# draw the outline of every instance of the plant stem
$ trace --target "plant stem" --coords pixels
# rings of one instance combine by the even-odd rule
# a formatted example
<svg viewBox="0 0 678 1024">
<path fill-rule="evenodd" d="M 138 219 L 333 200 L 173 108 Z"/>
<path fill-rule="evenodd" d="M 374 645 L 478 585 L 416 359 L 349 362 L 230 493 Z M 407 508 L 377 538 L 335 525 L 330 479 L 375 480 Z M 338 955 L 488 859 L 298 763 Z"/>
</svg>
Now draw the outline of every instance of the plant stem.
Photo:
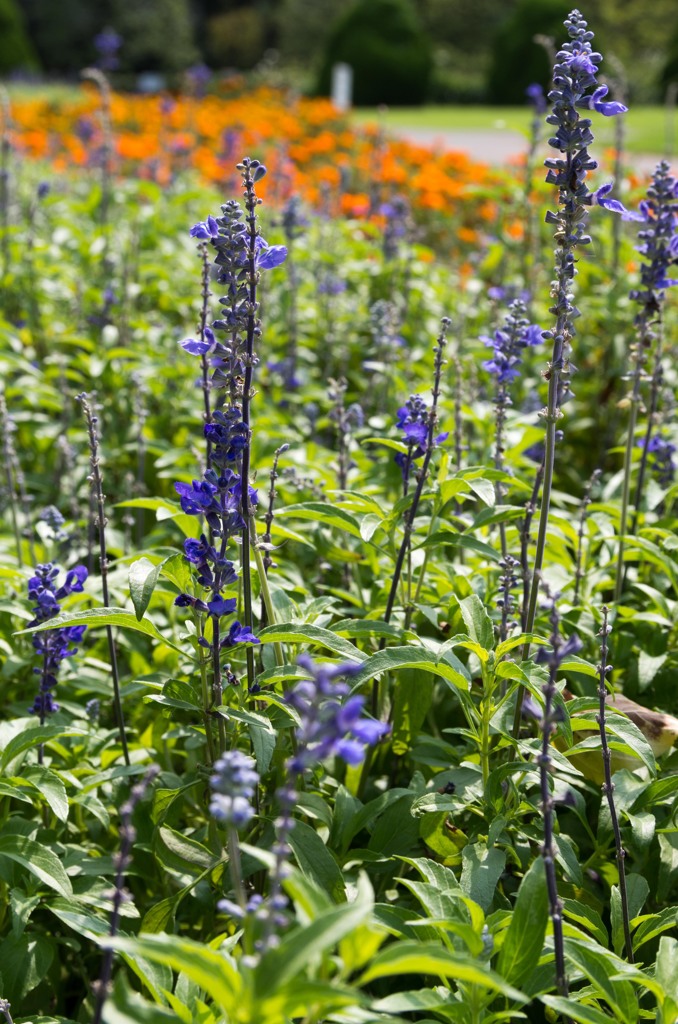
<svg viewBox="0 0 678 1024">
<path fill-rule="evenodd" d="M 417 477 L 417 484 L 410 507 L 405 515 L 403 536 L 397 556 L 383 620 L 389 624 L 394 605 L 405 557 L 408 550 L 419 503 L 428 474 L 429 467 L 434 448 L 434 434 L 437 421 L 437 411 L 443 363 L 443 356 L 446 334 L 451 322 L 447 317 L 441 321 L 442 328 L 436 343 L 435 352 L 434 382 L 432 390 L 432 402 L 428 417 L 427 443 L 422 466 Z M 372 710 L 376 717 L 378 709 L 379 693 L 378 678 L 375 678 L 372 688 Z M 380 643 L 379 650 L 384 649 L 386 641 L 385 636 Z"/>
<path fill-rule="evenodd" d="M 99 541 L 102 600 L 104 607 L 110 607 L 108 584 L 108 559 L 106 550 L 105 529 L 107 520 L 105 515 L 103 485 L 99 455 L 99 438 L 97 432 L 98 417 L 94 413 L 87 396 L 84 392 L 76 397 L 81 404 L 87 425 L 89 442 L 91 475 L 90 474 L 91 494 L 96 504 L 97 512 L 95 526 L 98 530 Z M 130 765 L 130 759 L 121 699 L 119 677 L 115 644 L 111 626 L 107 624 L 106 629 L 111 666 L 115 715 L 119 733 L 125 764 Z"/>
<path fill-rule="evenodd" d="M 601 638 L 601 661 L 599 667 L 599 712 L 597 718 L 599 725 L 604 773 L 605 780 L 602 787 L 602 791 L 607 800 L 614 835 L 619 881 L 619 887 L 626 954 L 629 962 L 634 964 L 634 958 L 630 930 L 628 901 L 625 872 L 625 855 L 614 799 L 614 785 L 611 772 L 611 752 L 608 744 L 605 718 L 606 710 L 606 675 L 613 667 L 607 663 L 608 649 L 607 638 L 611 630 L 608 624 L 608 607 L 603 607 L 603 623 L 599 634 Z"/>
<path fill-rule="evenodd" d="M 250 525 L 254 513 L 250 503 L 249 486 L 252 435 L 250 405 L 251 400 L 254 360 L 254 338 L 259 329 L 257 321 L 257 284 L 256 255 L 257 225 L 256 208 L 259 202 L 254 191 L 254 182 L 251 171 L 250 162 L 247 158 L 239 167 L 242 171 L 248 231 L 248 282 L 249 304 L 244 358 L 244 380 L 242 394 L 242 419 L 247 431 L 247 443 L 243 446 L 241 468 L 241 513 L 243 522 L 241 556 L 242 561 L 243 611 L 244 624 L 250 631 L 253 627 L 250 551 L 251 542 Z M 246 651 L 248 691 L 253 688 L 255 676 L 254 650 L 249 645 Z"/>
</svg>

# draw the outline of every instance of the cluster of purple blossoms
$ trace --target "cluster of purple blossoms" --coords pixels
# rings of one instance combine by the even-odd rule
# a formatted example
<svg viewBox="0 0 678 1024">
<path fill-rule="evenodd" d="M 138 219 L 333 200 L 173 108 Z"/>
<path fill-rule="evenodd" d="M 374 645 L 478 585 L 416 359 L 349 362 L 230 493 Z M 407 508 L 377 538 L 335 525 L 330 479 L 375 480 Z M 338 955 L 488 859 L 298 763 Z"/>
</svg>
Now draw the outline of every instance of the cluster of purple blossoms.
<svg viewBox="0 0 678 1024">
<path fill-rule="evenodd" d="M 637 320 L 645 323 L 659 314 L 665 291 L 668 287 L 678 284 L 678 280 L 667 276 L 670 268 L 678 263 L 678 182 L 670 173 L 669 163 L 663 161 L 658 164 L 647 192 L 647 198 L 639 204 L 639 213 L 627 215 L 647 225 L 638 232 L 639 245 L 637 251 L 645 258 L 640 270 L 641 287 L 630 292 L 630 297 L 643 306 Z"/>
<path fill-rule="evenodd" d="M 431 414 L 425 400 L 420 395 L 411 395 L 403 406 L 398 409 L 397 416 L 397 428 L 403 431 L 403 440 L 407 447 L 407 452 L 398 452 L 395 457 L 395 462 L 401 469 L 405 486 L 408 484 L 412 465 L 415 460 L 425 455 L 429 447 L 430 419 Z M 444 432 L 431 439 L 431 443 L 434 448 L 448 438 L 450 432 Z"/>
<path fill-rule="evenodd" d="M 78 650 L 70 645 L 80 643 L 87 627 L 82 625 L 45 630 L 32 635 L 32 643 L 35 650 L 43 659 L 42 668 L 35 668 L 34 672 L 40 676 L 40 689 L 29 711 L 38 715 L 42 724 L 47 716 L 60 708 L 53 698 L 53 691 L 57 684 L 60 665 L 65 658 L 73 656 Z M 37 565 L 34 576 L 28 581 L 28 597 L 36 603 L 32 609 L 34 618 L 29 624 L 29 628 L 40 625 L 58 615 L 61 610 L 60 602 L 70 594 L 82 592 L 88 575 L 87 569 L 81 564 L 68 571 L 61 586 L 56 585 L 60 571 L 59 567 L 51 563 Z"/>
<path fill-rule="evenodd" d="M 676 469 L 674 458 L 677 449 L 676 445 L 662 437 L 656 435 L 647 442 L 646 450 L 650 459 L 650 465 L 660 485 L 667 488 L 674 480 Z M 638 441 L 639 447 L 645 447 L 645 440 Z"/>
<path fill-rule="evenodd" d="M 590 47 L 593 37 L 579 11 L 573 10 L 565 22 L 570 38 L 558 53 L 553 76 L 554 87 L 548 95 L 553 105 L 545 121 L 556 129 L 548 144 L 561 153 L 561 157 L 548 158 L 545 162 L 548 172 L 545 180 L 559 188 L 559 211 L 547 211 L 546 222 L 554 225 L 558 234 L 562 234 L 563 242 L 556 250 L 556 271 L 558 282 L 554 311 L 568 327 L 570 336 L 574 333 L 573 322 L 578 313 L 570 294 L 570 284 L 576 273 L 574 250 L 577 246 L 589 244 L 591 239 L 585 232 L 587 208 L 594 203 L 618 213 L 625 213 L 621 202 L 608 197 L 613 185 L 608 184 L 591 193 L 586 183 L 587 172 L 596 168 L 598 163 L 588 154 L 588 147 L 593 141 L 590 119 L 580 117 L 579 110 L 594 110 L 606 116 L 612 116 L 625 112 L 627 108 L 621 103 L 604 101 L 609 87 L 597 83 L 598 65 L 603 57 Z"/>
<path fill-rule="evenodd" d="M 361 664 L 352 662 L 333 666 L 316 664 L 308 655 L 300 655 L 297 662 L 311 677 L 297 684 L 286 696 L 286 701 L 298 712 L 300 723 L 296 730 L 297 750 L 288 763 L 291 775 L 301 775 L 307 768 L 332 756 L 339 756 L 349 765 L 359 764 L 364 758 L 366 746 L 378 742 L 389 730 L 388 724 L 363 717 L 364 697 L 359 695 L 349 696 L 350 689 L 347 683 L 341 680 L 360 672 Z"/>
<path fill-rule="evenodd" d="M 222 824 L 238 829 L 242 828 L 250 822 L 254 815 L 252 803 L 259 780 L 259 775 L 256 770 L 254 759 L 237 750 L 226 751 L 214 765 L 214 772 L 210 779 L 212 794 L 209 810 L 213 817 Z"/>
<path fill-rule="evenodd" d="M 205 221 L 196 223 L 190 230 L 190 236 L 200 241 L 208 241 L 216 251 L 214 262 L 217 268 L 217 282 L 223 286 L 221 317 L 205 330 L 201 339 L 187 339 L 180 344 L 189 354 L 209 357 L 209 363 L 213 370 L 212 388 L 229 388 L 232 402 L 237 399 L 238 382 L 244 376 L 244 365 L 242 353 L 242 333 L 246 331 L 250 310 L 249 282 L 250 272 L 250 240 L 243 209 L 237 201 L 231 200 L 222 205 L 222 216 L 217 218 L 210 215 Z M 287 256 L 287 248 L 283 246 L 271 246 L 258 234 L 255 241 L 254 273 L 272 269 L 282 264 Z M 217 341 L 214 331 L 228 332 L 228 342 Z M 265 170 L 261 164 L 257 170 Z"/>
<path fill-rule="evenodd" d="M 495 376 L 499 384 L 506 384 L 518 377 L 520 372 L 518 368 L 522 363 L 521 354 L 525 348 L 537 346 L 543 342 L 543 330 L 537 325 L 531 324 L 526 316 L 526 308 L 524 302 L 516 298 L 510 305 L 503 327 L 496 330 L 493 337 L 481 336 L 481 340 L 488 346 L 493 348 L 493 358 L 483 362 L 483 368 Z"/>
<path fill-rule="evenodd" d="M 93 40 L 98 56 L 97 64 L 104 71 L 112 71 L 117 69 L 119 65 L 118 52 L 123 42 L 122 38 L 114 29 L 107 27 L 100 32 Z"/>
</svg>

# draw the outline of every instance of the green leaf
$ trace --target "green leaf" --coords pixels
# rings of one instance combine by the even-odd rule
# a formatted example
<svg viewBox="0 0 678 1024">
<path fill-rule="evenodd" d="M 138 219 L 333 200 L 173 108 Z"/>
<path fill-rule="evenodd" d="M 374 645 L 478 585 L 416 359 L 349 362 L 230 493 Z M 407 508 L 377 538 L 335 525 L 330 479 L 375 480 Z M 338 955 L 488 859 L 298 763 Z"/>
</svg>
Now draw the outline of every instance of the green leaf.
<svg viewBox="0 0 678 1024">
<path fill-rule="evenodd" d="M 296 518 L 311 520 L 315 523 L 320 523 L 337 528 L 351 535 L 360 539 L 361 534 L 359 521 L 352 515 L 344 510 L 325 502 L 310 502 L 287 506 L 276 512 L 276 517 L 290 516 Z"/>
<path fill-rule="evenodd" d="M 165 934 L 153 935 L 143 935 L 133 939 L 120 937 L 106 939 L 104 944 L 133 956 L 142 956 L 155 963 L 164 964 L 187 975 L 194 982 L 230 1016 L 235 1015 L 241 1002 L 243 984 L 236 967 L 231 958 L 212 949 L 204 943 Z"/>
<path fill-rule="evenodd" d="M 644 943 L 653 939 L 665 931 L 678 925 L 678 907 L 668 907 L 656 914 L 648 915 L 641 918 L 633 934 L 633 943 L 634 951 L 639 949 Z"/>
<path fill-rule="evenodd" d="M 452 953 L 438 945 L 401 941 L 392 944 L 376 956 L 367 970 L 359 980 L 359 984 L 363 985 L 379 978 L 391 977 L 406 974 L 430 974 L 478 985 L 482 989 L 498 992 L 514 1000 L 525 1002 L 527 997 L 508 983 L 485 964 L 480 963 L 477 959 Z"/>
<path fill-rule="evenodd" d="M 148 558 L 142 557 L 130 565 L 128 578 L 130 594 L 135 610 L 137 620 L 141 620 L 148 606 L 166 560 L 154 565 Z"/>
<path fill-rule="evenodd" d="M 462 853 L 463 865 L 460 883 L 463 891 L 487 913 L 494 897 L 497 883 L 505 867 L 506 859 L 506 853 L 496 848 L 488 849 L 484 843 L 479 842 L 464 846 Z"/>
<path fill-rule="evenodd" d="M 401 756 L 411 749 L 431 706 L 434 688 L 434 676 L 419 670 L 402 670 L 395 690 L 393 714 L 393 725 L 391 741 L 394 755 Z"/>
<path fill-rule="evenodd" d="M 506 933 L 497 965 L 497 972 L 510 983 L 520 986 L 527 980 L 538 965 L 544 946 L 544 942 L 549 915 L 548 897 L 543 857 L 537 857 L 528 870 L 522 880 L 509 926 Z"/>
<path fill-rule="evenodd" d="M 289 841 L 300 869 L 304 875 L 329 894 L 334 902 L 344 902 L 346 898 L 344 878 L 338 864 L 316 831 L 306 823 L 298 820 L 290 834 Z"/>
<path fill-rule="evenodd" d="M 39 791 L 58 819 L 63 822 L 67 821 L 69 806 L 64 783 L 56 773 L 40 765 L 32 765 L 23 767 L 21 778 L 16 780 L 19 785 L 21 781 L 29 783 Z"/>
<path fill-rule="evenodd" d="M 469 637 L 480 644 L 483 649 L 489 652 L 494 649 L 494 631 L 492 622 L 480 598 L 476 594 L 472 594 L 458 602 L 460 609 Z"/>
<path fill-rule="evenodd" d="M 387 648 L 377 652 L 365 660 L 360 670 L 352 679 L 353 686 L 357 687 L 380 674 L 391 671 L 395 672 L 404 669 L 416 669 L 421 672 L 428 672 L 445 679 L 449 682 L 465 691 L 469 690 L 469 682 L 462 673 L 454 669 L 444 661 L 436 662 L 431 660 L 432 654 L 424 648 L 411 646 Z"/>
<path fill-rule="evenodd" d="M 468 483 L 470 487 L 486 506 L 491 507 L 495 506 L 496 496 L 495 489 L 491 481 L 481 478 L 469 479 Z"/>
<path fill-rule="evenodd" d="M 575 1002 L 573 998 L 567 998 L 545 995 L 539 997 L 541 1001 L 562 1015 L 563 1020 L 571 1019 L 580 1024 L 610 1024 L 611 1017 L 595 1007 Z"/>
<path fill-rule="evenodd" d="M 592 908 L 578 901 L 570 899 L 562 899 L 564 916 L 590 932 L 600 945 L 607 946 L 609 940 L 607 931 L 599 914 Z"/>
<path fill-rule="evenodd" d="M 639 915 L 650 890 L 649 884 L 644 877 L 634 873 L 626 874 L 626 880 L 629 922 Z M 625 941 L 621 897 L 618 885 L 613 885 L 611 892 L 611 925 L 614 951 L 617 955 L 621 955 L 624 948 Z"/>
<path fill-rule="evenodd" d="M 255 979 L 255 989 L 260 998 L 292 981 L 307 965 L 310 957 L 316 957 L 335 946 L 341 939 L 368 918 L 372 907 L 372 891 L 366 876 L 362 875 L 359 882 L 357 898 L 351 903 L 345 903 L 326 911 L 316 919 L 299 927 L 283 938 L 277 948 L 265 954 L 256 970 Z"/>
<path fill-rule="evenodd" d="M 190 565 L 183 554 L 179 553 L 171 556 L 160 564 L 160 575 L 174 584 L 180 592 L 186 592 L 190 587 L 192 580 Z"/>
<path fill-rule="evenodd" d="M 262 643 L 280 642 L 285 643 L 309 643 L 315 646 L 323 647 L 349 660 L 356 662 L 364 662 L 367 656 L 356 647 L 330 630 L 320 627 L 305 623 L 284 623 L 269 626 L 260 631 L 259 638 Z"/>
<path fill-rule="evenodd" d="M 615 1014 L 615 1018 L 628 1024 L 637 1024 L 638 1016 L 638 1002 L 631 982 L 614 977 L 626 965 L 611 952 L 593 942 L 587 943 L 571 937 L 565 937 L 565 959 L 576 966 L 589 980 L 600 996 L 605 999 Z"/>
<path fill-rule="evenodd" d="M 19 864 L 35 876 L 43 883 L 63 896 L 72 897 L 72 885 L 59 858 L 47 847 L 25 836 L 11 835 L 0 836 L 0 855 L 5 857 Z"/>
<path fill-rule="evenodd" d="M 24 635 L 46 630 L 78 625 L 86 625 L 91 629 L 104 626 L 114 626 L 142 633 L 185 655 L 186 651 L 162 635 L 151 621 L 145 618 L 138 620 L 132 612 L 123 609 L 107 608 L 103 607 L 79 612 L 63 613 L 52 618 L 42 625 L 19 631 L 16 635 Z"/>
<path fill-rule="evenodd" d="M 182 834 L 166 826 L 160 826 L 155 836 L 155 847 L 157 855 L 164 865 L 173 870 L 182 872 L 197 873 L 212 866 L 216 866 L 218 861 L 206 846 L 187 835 Z"/>
<path fill-rule="evenodd" d="M 664 991 L 665 997 L 662 1006 L 661 1024 L 673 1024 L 678 1017 L 678 940 L 664 935 L 660 940 L 656 963 L 655 979 Z"/>
<path fill-rule="evenodd" d="M 0 766 L 3 770 L 21 754 L 37 748 L 40 744 L 44 744 L 51 740 L 71 736 L 85 736 L 86 734 L 80 729 L 55 725 L 31 726 L 18 734 L 8 742 L 3 751 Z"/>
<path fill-rule="evenodd" d="M 54 942 L 42 935 L 30 935 L 26 933 L 20 936 L 10 933 L 0 945 L 0 962 L 2 970 L 3 997 L 13 1003 L 18 1004 L 44 980 L 53 960 L 56 946 Z"/>
</svg>

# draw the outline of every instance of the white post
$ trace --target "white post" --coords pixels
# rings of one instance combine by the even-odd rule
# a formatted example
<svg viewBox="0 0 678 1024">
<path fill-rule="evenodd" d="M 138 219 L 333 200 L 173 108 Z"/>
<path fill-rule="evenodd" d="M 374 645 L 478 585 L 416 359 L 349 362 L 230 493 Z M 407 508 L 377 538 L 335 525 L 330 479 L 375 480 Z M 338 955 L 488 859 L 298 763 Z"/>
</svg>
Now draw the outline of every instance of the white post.
<svg viewBox="0 0 678 1024">
<path fill-rule="evenodd" d="M 343 62 L 333 65 L 332 72 L 331 99 L 333 104 L 337 110 L 343 112 L 351 108 L 352 100 L 353 70 L 351 66 Z"/>
</svg>

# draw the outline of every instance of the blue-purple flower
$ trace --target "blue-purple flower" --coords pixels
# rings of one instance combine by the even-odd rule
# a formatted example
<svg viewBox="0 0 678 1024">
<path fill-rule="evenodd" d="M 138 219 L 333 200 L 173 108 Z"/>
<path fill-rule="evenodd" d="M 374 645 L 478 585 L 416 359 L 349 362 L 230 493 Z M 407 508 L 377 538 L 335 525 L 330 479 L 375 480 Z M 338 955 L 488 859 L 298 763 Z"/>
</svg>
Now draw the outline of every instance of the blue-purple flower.
<svg viewBox="0 0 678 1024">
<path fill-rule="evenodd" d="M 483 362 L 483 368 L 495 376 L 499 384 L 509 383 L 520 375 L 519 367 L 522 363 L 521 354 L 525 348 L 536 346 L 543 343 L 543 331 L 538 325 L 532 324 L 527 320 L 525 303 L 517 299 L 510 304 L 503 327 L 497 329 L 492 337 L 482 335 L 480 340 L 493 349 L 493 358 Z"/>
<path fill-rule="evenodd" d="M 252 802 L 260 779 L 253 759 L 238 750 L 226 751 L 214 765 L 214 772 L 210 779 L 212 794 L 209 810 L 212 816 L 221 824 L 238 829 L 248 824 L 254 816 Z"/>
<path fill-rule="evenodd" d="M 42 668 L 35 668 L 34 672 L 40 676 L 40 688 L 30 709 L 32 713 L 39 715 L 42 723 L 47 715 L 58 710 L 59 706 L 54 700 L 52 691 L 57 685 L 59 668 L 63 660 L 77 653 L 77 648 L 71 645 L 80 643 L 87 627 L 80 625 L 45 630 L 32 635 L 33 647 L 43 660 Z M 68 571 L 62 586 L 56 586 L 60 571 L 59 567 L 51 563 L 37 565 L 34 576 L 28 580 L 28 597 L 36 603 L 32 609 L 34 617 L 28 628 L 39 625 L 58 615 L 61 610 L 60 601 L 71 594 L 82 592 L 88 575 L 87 569 L 80 565 Z"/>
<path fill-rule="evenodd" d="M 408 482 L 413 462 L 425 454 L 429 446 L 428 441 L 430 425 L 430 413 L 426 402 L 420 395 L 411 395 L 403 406 L 398 409 L 397 416 L 397 426 L 403 433 L 403 440 L 408 448 L 407 452 L 398 452 L 395 457 L 395 462 L 401 469 L 404 483 Z M 434 448 L 445 441 L 450 432 L 442 432 L 432 439 L 432 447 Z"/>
<path fill-rule="evenodd" d="M 647 443 L 646 450 L 648 454 L 651 468 L 655 474 L 661 486 L 668 487 L 674 480 L 676 469 L 676 464 L 674 460 L 674 456 L 677 450 L 676 445 L 659 435 L 655 435 Z M 644 441 L 640 441 L 639 446 L 644 447 Z"/>
<path fill-rule="evenodd" d="M 361 695 L 349 696 L 348 684 L 344 680 L 360 670 L 360 664 L 351 662 L 333 666 L 317 664 L 307 655 L 300 655 L 297 663 L 308 673 L 310 678 L 297 684 L 286 696 L 286 701 L 298 712 L 300 723 L 296 729 L 297 750 L 288 763 L 292 775 L 301 774 L 308 768 L 332 756 L 339 756 L 349 764 L 354 765 L 363 761 L 366 747 L 379 741 L 390 729 L 385 723 L 363 717 L 364 699 Z"/>
</svg>

